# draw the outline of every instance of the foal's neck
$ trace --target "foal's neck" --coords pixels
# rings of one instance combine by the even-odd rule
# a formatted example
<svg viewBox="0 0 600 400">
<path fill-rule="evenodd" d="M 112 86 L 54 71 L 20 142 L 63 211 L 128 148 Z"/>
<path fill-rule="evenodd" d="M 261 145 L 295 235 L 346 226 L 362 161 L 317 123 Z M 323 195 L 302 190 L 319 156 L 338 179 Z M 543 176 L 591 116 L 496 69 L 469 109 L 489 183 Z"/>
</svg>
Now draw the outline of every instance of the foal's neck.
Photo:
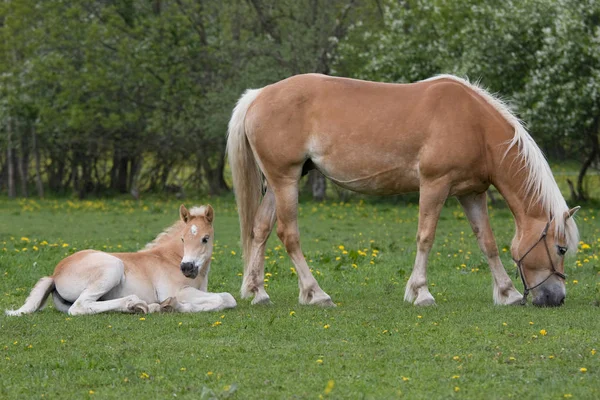
<svg viewBox="0 0 600 400">
<path fill-rule="evenodd" d="M 177 235 L 173 235 L 173 237 L 163 241 L 147 251 L 166 259 L 171 263 L 171 262 L 175 265 L 179 266 L 180 263 L 183 256 L 183 246 L 180 237 Z"/>
</svg>

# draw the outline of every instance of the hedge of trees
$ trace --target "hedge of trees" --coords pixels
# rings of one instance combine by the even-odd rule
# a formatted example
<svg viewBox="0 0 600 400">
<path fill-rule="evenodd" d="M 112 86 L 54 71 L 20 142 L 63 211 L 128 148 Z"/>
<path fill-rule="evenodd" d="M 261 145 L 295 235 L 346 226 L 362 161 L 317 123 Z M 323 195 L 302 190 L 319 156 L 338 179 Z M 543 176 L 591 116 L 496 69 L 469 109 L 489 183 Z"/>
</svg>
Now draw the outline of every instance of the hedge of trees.
<svg viewBox="0 0 600 400">
<path fill-rule="evenodd" d="M 410 82 L 441 73 L 452 73 L 471 78 L 510 101 L 551 159 L 576 161 L 581 170 L 573 185 L 573 196 L 585 200 L 585 174 L 600 162 L 600 2 L 593 0 L 462 0 L 184 0 L 6 0 L 0 4 L 0 131 L 0 190 L 12 197 L 74 192 L 79 196 L 184 187 L 219 195 L 229 190 L 224 175 L 224 152 L 227 123 L 235 101 L 247 87 L 261 87 L 294 74 L 312 72 L 390 82 Z M 317 198 L 324 196 L 324 180 L 315 173 L 308 182 Z"/>
</svg>

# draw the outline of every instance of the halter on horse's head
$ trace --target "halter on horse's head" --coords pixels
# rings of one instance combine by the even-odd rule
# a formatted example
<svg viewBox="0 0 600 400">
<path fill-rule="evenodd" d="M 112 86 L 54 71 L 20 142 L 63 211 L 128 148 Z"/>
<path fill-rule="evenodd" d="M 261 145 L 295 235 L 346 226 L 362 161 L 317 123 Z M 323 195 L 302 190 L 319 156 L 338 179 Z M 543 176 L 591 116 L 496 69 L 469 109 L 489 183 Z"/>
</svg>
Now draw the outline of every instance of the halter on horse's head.
<svg viewBox="0 0 600 400">
<path fill-rule="evenodd" d="M 513 259 L 517 266 L 517 273 L 520 277 L 524 287 L 523 297 L 521 303 L 526 305 L 528 293 L 533 293 L 533 304 L 539 306 L 561 306 L 564 302 L 566 292 L 564 282 L 566 278 L 564 271 L 564 257 L 569 249 L 566 244 L 564 235 L 549 235 L 550 227 L 554 227 L 556 220 L 553 218 L 547 222 L 538 239 L 523 252 L 519 252 L 519 245 L 513 246 Z M 578 211 L 580 207 L 575 207 L 564 214 L 565 223 Z"/>
</svg>

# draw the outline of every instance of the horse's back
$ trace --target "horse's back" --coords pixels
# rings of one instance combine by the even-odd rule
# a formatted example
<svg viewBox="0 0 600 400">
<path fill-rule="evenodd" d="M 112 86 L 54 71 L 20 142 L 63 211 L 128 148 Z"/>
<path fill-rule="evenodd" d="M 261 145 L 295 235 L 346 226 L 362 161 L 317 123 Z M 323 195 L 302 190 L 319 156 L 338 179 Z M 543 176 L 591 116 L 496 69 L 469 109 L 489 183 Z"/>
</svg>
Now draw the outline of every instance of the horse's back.
<svg viewBox="0 0 600 400">
<path fill-rule="evenodd" d="M 408 84 L 389 84 L 309 74 L 295 76 L 263 88 L 247 113 L 246 122 L 248 138 L 269 179 L 269 170 L 288 171 L 295 174 L 308 159 L 325 175 L 343 187 L 356 191 L 375 194 L 391 194 L 418 190 L 423 177 L 434 179 L 450 172 L 458 182 L 468 175 L 468 186 L 474 181 L 486 180 L 485 162 L 484 117 L 490 110 L 469 88 L 457 81 L 445 78 Z"/>
</svg>

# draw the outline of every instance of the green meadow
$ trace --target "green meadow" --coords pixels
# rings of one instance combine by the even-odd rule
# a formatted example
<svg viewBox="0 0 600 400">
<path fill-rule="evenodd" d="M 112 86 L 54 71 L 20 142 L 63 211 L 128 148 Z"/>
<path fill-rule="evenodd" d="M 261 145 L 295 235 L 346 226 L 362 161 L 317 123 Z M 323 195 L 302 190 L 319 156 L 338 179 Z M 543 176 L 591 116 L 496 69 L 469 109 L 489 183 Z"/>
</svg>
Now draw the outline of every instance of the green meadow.
<svg viewBox="0 0 600 400">
<path fill-rule="evenodd" d="M 458 202 L 449 200 L 442 214 L 428 272 L 430 289 L 438 304 L 433 308 L 417 308 L 403 301 L 404 286 L 410 274 L 414 257 L 418 207 L 400 202 L 302 203 L 300 216 L 303 250 L 322 288 L 331 295 L 338 307 L 325 309 L 298 305 L 297 274 L 275 235 L 269 241 L 266 257 L 266 286 L 273 302 L 271 306 L 254 306 L 239 297 L 242 267 L 237 218 L 233 199 L 191 199 L 185 205 L 211 203 L 215 209 L 216 240 L 208 290 L 231 292 L 238 301 L 238 308 L 219 313 L 128 315 L 115 313 L 76 317 L 60 313 L 50 305 L 40 312 L 22 317 L 0 316 L 0 399 L 124 399 L 192 398 L 197 399 L 364 399 L 419 399 L 600 398 L 600 209 L 585 207 L 576 215 L 582 238 L 576 256 L 567 260 L 567 299 L 563 308 L 541 309 L 529 306 L 493 306 L 491 275 Z M 19 308 L 38 278 L 51 274 L 57 262 L 70 253 L 87 248 L 111 251 L 137 251 L 178 218 L 179 202 L 160 200 L 127 201 L 0 200 L 0 309 Z M 522 292 L 508 248 L 515 228 L 509 209 L 490 207 L 491 220 L 505 267 Z"/>
</svg>

